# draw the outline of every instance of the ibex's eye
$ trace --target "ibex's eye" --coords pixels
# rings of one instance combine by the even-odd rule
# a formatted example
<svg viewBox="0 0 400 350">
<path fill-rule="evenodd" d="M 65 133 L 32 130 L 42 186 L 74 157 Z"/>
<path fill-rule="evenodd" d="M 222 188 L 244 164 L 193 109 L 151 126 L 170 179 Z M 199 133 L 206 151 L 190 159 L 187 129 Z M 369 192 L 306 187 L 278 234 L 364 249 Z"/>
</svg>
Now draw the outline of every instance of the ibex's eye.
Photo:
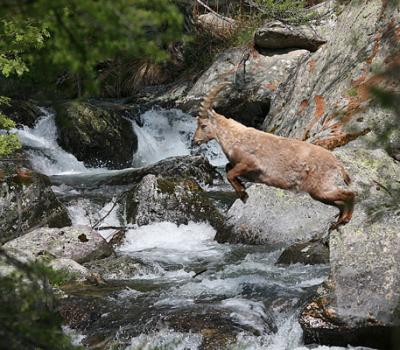
<svg viewBox="0 0 400 350">
<path fill-rule="evenodd" d="M 203 129 L 204 129 L 208 126 L 206 125 L 202 125 L 200 126 L 202 130 Z"/>
</svg>

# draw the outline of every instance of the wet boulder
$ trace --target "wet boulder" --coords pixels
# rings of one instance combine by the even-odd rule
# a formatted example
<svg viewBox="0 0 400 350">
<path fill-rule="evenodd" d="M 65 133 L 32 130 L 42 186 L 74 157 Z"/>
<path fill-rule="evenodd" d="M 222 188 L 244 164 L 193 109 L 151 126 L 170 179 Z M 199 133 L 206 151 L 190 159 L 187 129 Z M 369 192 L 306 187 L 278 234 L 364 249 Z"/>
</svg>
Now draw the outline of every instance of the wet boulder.
<svg viewBox="0 0 400 350">
<path fill-rule="evenodd" d="M 255 32 L 254 39 L 254 43 L 258 48 L 269 49 L 284 49 L 291 48 L 304 49 L 310 51 L 316 51 L 320 46 L 326 42 L 310 24 L 306 25 L 295 26 L 284 23 L 280 21 L 272 21 L 265 24 Z"/>
<path fill-rule="evenodd" d="M 60 271 L 64 273 L 68 279 L 68 282 L 72 280 L 79 282 L 85 281 L 90 279 L 91 275 L 87 268 L 83 266 L 75 261 L 69 258 L 57 258 L 49 261 L 49 266 L 56 271 Z"/>
<path fill-rule="evenodd" d="M 130 121 L 125 119 L 118 113 L 113 110 L 101 106 L 86 102 L 75 102 L 67 102 L 56 106 L 56 116 L 55 120 L 58 128 L 58 140 L 62 148 L 69 152 L 73 153 L 79 160 L 83 161 L 86 165 L 94 167 L 103 166 L 114 169 L 119 169 L 131 166 L 133 153 L 137 150 L 137 138 L 134 132 Z"/>
<path fill-rule="evenodd" d="M 255 184 L 250 186 L 247 190 L 249 197 L 245 204 L 238 199 L 234 203 L 227 213 L 228 220 L 228 224 L 233 227 L 232 232 L 229 236 L 216 235 L 216 239 L 220 242 L 255 244 L 281 245 L 286 246 L 297 241 L 310 239 L 315 235 L 326 231 L 330 224 L 334 219 L 337 209 L 323 204 L 312 199 L 308 194 L 296 193 L 275 188 L 260 184 Z"/>
<path fill-rule="evenodd" d="M 22 158 L 20 162 L 0 162 L 0 244 L 15 238 L 34 228 L 43 226 L 56 227 L 63 227 L 71 224 L 67 211 L 63 204 L 57 199 L 51 188 L 50 182 L 47 176 L 35 172 L 26 167 L 28 164 Z"/>
<path fill-rule="evenodd" d="M 227 80 L 233 84 L 225 87 L 216 102 L 216 111 L 234 119 L 248 126 L 259 127 L 268 113 L 271 99 L 279 85 L 286 80 L 291 69 L 295 67 L 309 53 L 305 50 L 297 50 L 289 52 L 270 52 L 264 55 L 253 49 L 243 48 L 233 48 L 222 53 L 210 67 L 196 82 L 187 95 L 179 104 L 183 109 L 196 113 L 204 96 L 209 92 L 211 88 Z"/>
<path fill-rule="evenodd" d="M 145 176 L 150 174 L 158 176 L 173 177 L 192 178 L 200 183 L 210 185 L 216 180 L 221 179 L 221 176 L 205 157 L 201 156 L 179 156 L 167 158 L 151 165 L 140 168 L 132 169 L 127 169 L 121 172 L 104 174 L 76 175 L 66 178 L 62 176 L 51 176 L 52 184 L 65 184 L 73 186 L 99 186 L 130 185 L 139 183 Z"/>
<path fill-rule="evenodd" d="M 155 273 L 154 266 L 147 265 L 129 256 L 125 255 L 119 256 L 111 256 L 106 258 L 88 262 L 83 265 L 92 273 L 100 275 L 103 279 L 108 281 L 113 280 L 128 280 L 153 273 Z"/>
<path fill-rule="evenodd" d="M 276 264 L 281 265 L 287 265 L 299 263 L 307 265 L 324 264 L 329 264 L 329 244 L 327 239 L 321 238 L 316 238 L 308 241 L 297 242 L 284 249 L 284 250 L 277 260 Z"/>
<path fill-rule="evenodd" d="M 53 228 L 39 228 L 9 242 L 4 245 L 4 249 L 15 249 L 21 251 L 28 251 L 37 257 L 46 254 L 56 258 L 67 258 L 75 261 L 81 263 L 110 256 L 113 251 L 111 246 L 97 232 L 86 226 L 74 226 L 76 227 Z"/>
<path fill-rule="evenodd" d="M 127 222 L 141 226 L 157 222 L 169 221 L 178 225 L 183 224 L 187 224 L 191 221 L 196 222 L 208 222 L 221 234 L 224 232 L 229 232 L 229 228 L 225 224 L 224 218 L 195 180 L 191 178 L 176 178 L 151 175 L 146 175 L 137 186 L 129 192 L 126 198 L 125 210 Z"/>
</svg>

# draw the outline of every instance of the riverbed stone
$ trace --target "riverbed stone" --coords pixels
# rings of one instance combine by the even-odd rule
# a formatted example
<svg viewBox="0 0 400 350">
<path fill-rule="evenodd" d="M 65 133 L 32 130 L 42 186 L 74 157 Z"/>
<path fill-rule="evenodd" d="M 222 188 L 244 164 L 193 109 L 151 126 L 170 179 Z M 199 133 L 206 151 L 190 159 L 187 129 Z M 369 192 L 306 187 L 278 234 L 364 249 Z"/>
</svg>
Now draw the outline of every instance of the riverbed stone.
<svg viewBox="0 0 400 350">
<path fill-rule="evenodd" d="M 265 23 L 262 27 L 258 28 L 254 36 L 254 42 L 257 47 L 267 49 L 282 49 L 291 48 L 304 49 L 310 51 L 316 51 L 320 46 L 326 42 L 318 33 L 316 29 L 309 24 L 307 25 L 300 25 L 296 26 L 287 24 L 277 20 Z"/>
<path fill-rule="evenodd" d="M 76 156 L 78 160 L 84 161 L 85 165 L 95 167 L 104 166 L 113 169 L 125 168 L 131 166 L 133 153 L 137 150 L 137 137 L 133 130 L 131 122 L 112 110 L 93 103 L 73 101 L 63 103 L 56 106 L 56 116 L 55 121 L 58 128 L 58 140 L 62 148 Z"/>
<path fill-rule="evenodd" d="M 71 224 L 67 211 L 63 204 L 57 199 L 51 188 L 51 185 L 48 177 L 38 173 L 24 166 L 29 166 L 28 162 L 24 159 L 23 155 L 15 155 L 12 157 L 21 157 L 21 161 L 16 160 L 15 162 L 0 161 L 0 244 L 15 238 L 34 228 L 43 226 L 56 227 L 63 227 Z"/>
<path fill-rule="evenodd" d="M 208 222 L 214 227 L 219 234 L 230 232 L 228 225 L 225 225 L 225 219 L 195 180 L 191 178 L 175 178 L 150 175 L 146 175 L 137 186 L 127 194 L 124 211 L 126 215 L 127 222 L 141 226 L 164 221 L 172 222 L 178 225 L 183 224 L 187 224 L 191 221 L 196 222 Z"/>
<path fill-rule="evenodd" d="M 151 265 L 146 265 L 142 262 L 140 262 L 132 257 L 125 255 L 118 256 L 111 256 L 106 258 L 88 262 L 83 265 L 92 273 L 95 273 L 101 275 L 103 279 L 108 281 L 111 280 L 130 280 L 134 278 L 138 278 L 143 275 L 155 273 L 154 269 Z"/>
<path fill-rule="evenodd" d="M 318 239 L 313 239 L 309 241 L 297 242 L 284 249 L 284 250 L 277 260 L 276 264 L 281 265 L 287 265 L 299 263 L 307 265 L 324 264 L 329 264 L 329 244 L 327 240 L 323 238 Z"/>
<path fill-rule="evenodd" d="M 88 269 L 75 261 L 69 258 L 57 258 L 49 261 L 49 266 L 56 271 L 60 271 L 68 275 L 69 281 L 73 280 L 79 282 L 85 281 L 91 276 Z"/>
<path fill-rule="evenodd" d="M 255 244 L 282 245 L 286 246 L 297 241 L 310 239 L 315 235 L 320 233 L 326 231 L 330 224 L 334 219 L 337 209 L 323 204 L 312 199 L 308 194 L 300 193 L 295 193 L 271 187 L 261 184 L 255 184 L 250 186 L 247 190 L 249 197 L 246 203 L 242 203 L 238 198 L 229 210 L 227 214 L 229 224 L 233 226 L 232 233 L 228 236 L 217 235 L 216 239 L 220 242 Z"/>
<path fill-rule="evenodd" d="M 10 241 L 4 245 L 5 249 L 11 248 L 23 251 L 29 251 L 37 257 L 46 254 L 56 258 L 68 258 L 80 263 L 102 258 L 111 255 L 113 251 L 111 246 L 106 242 L 101 235 L 87 226 L 73 226 L 75 227 L 53 228 L 40 228 L 30 232 L 22 236 Z"/>
<path fill-rule="evenodd" d="M 122 185 L 130 185 L 139 183 L 145 176 L 150 174 L 158 176 L 173 177 L 192 178 L 201 184 L 210 185 L 221 179 L 221 175 L 217 171 L 215 167 L 211 165 L 205 157 L 201 156 L 178 156 L 165 159 L 151 165 L 140 168 L 131 169 L 127 169 L 121 172 L 100 174 L 79 174 L 68 177 L 62 176 L 51 176 L 52 183 L 57 185 L 65 184 L 73 186 L 85 186 L 90 187 Z"/>
</svg>

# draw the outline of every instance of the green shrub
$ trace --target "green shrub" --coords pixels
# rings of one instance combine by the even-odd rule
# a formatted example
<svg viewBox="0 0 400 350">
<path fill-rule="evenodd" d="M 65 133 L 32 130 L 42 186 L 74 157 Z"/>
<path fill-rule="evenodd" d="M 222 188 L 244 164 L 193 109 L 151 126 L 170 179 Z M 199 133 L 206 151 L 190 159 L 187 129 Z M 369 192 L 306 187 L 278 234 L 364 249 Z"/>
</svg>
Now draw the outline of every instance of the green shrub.
<svg viewBox="0 0 400 350">
<path fill-rule="evenodd" d="M 59 280 L 58 273 L 40 263 L 23 263 L 7 254 L 0 247 L 0 349 L 15 350 L 77 350 L 78 348 L 72 345 L 69 337 L 62 332 L 62 321 L 55 309 L 55 298 L 49 280 Z"/>
</svg>

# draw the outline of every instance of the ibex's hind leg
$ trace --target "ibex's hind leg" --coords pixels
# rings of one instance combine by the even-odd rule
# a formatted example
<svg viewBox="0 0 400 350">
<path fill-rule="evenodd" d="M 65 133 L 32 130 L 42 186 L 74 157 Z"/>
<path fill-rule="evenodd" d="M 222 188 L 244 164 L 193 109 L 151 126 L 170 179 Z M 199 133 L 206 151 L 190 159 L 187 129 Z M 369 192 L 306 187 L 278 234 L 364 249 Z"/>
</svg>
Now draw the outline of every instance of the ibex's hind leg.
<svg viewBox="0 0 400 350">
<path fill-rule="evenodd" d="M 355 196 L 353 191 L 347 190 L 337 188 L 337 189 L 329 191 L 324 192 L 320 192 L 312 195 L 313 198 L 326 204 L 334 206 L 339 209 L 339 215 L 337 221 L 331 225 L 331 230 L 336 229 L 342 225 L 347 224 L 351 219 L 353 211 L 354 205 L 354 200 Z"/>
<path fill-rule="evenodd" d="M 238 178 L 238 176 L 244 175 L 248 170 L 248 166 L 245 164 L 240 163 L 238 164 L 233 165 L 230 163 L 226 166 L 227 174 L 227 178 L 235 190 L 241 200 L 245 203 L 248 199 L 248 195 L 242 183 Z"/>
</svg>

